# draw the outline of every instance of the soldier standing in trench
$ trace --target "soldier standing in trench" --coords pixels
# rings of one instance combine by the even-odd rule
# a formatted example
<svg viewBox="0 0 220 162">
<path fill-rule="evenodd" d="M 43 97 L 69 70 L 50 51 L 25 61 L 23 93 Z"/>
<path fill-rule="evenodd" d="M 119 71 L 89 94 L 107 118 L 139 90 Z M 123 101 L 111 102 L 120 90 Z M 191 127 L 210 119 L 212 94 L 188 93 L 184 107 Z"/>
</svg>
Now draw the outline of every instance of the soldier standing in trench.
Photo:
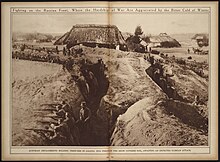
<svg viewBox="0 0 220 162">
<path fill-rule="evenodd" d="M 82 94 L 86 101 L 88 99 L 89 89 L 89 87 L 83 75 L 80 73 L 78 78 L 77 81 L 79 88 Z"/>
<path fill-rule="evenodd" d="M 149 60 L 150 58 L 150 62 L 151 66 L 153 66 L 155 61 L 154 58 L 154 56 L 150 56 Z"/>
<path fill-rule="evenodd" d="M 59 126 L 55 126 L 53 123 L 52 125 L 51 123 L 50 128 L 47 128 L 49 129 L 47 130 L 52 129 L 53 133 L 54 134 L 45 134 L 45 135 L 49 140 L 52 145 L 59 145 L 57 146 L 67 145 L 69 144 L 67 139 L 65 135 L 65 132 L 64 132 L 59 129 L 61 127 Z M 58 124 L 60 124 L 60 120 L 58 120 Z"/>
<path fill-rule="evenodd" d="M 58 122 L 58 126 L 56 126 L 53 128 L 57 131 L 55 132 L 59 132 L 59 133 L 62 137 L 66 137 L 67 146 L 68 145 L 73 145 L 75 144 L 74 139 L 70 130 L 69 126 L 67 122 L 69 120 L 65 119 L 67 120 L 61 119 L 59 119 Z"/>
<path fill-rule="evenodd" d="M 99 95 L 103 95 L 101 94 L 105 93 L 106 76 L 105 73 L 106 68 L 104 63 L 103 62 L 101 58 L 97 60 L 99 61 L 98 62 L 94 67 L 94 71 L 97 73 L 93 73 L 96 75 L 98 85 L 97 86 L 99 93 Z"/>
<path fill-rule="evenodd" d="M 80 118 L 80 122 L 81 121 L 84 123 L 89 123 L 90 121 L 91 114 L 91 110 L 87 107 L 86 102 L 82 102 L 81 104 L 80 115 L 79 113 Z"/>
<path fill-rule="evenodd" d="M 67 112 L 71 114 L 71 106 L 67 103 L 65 102 L 67 101 L 63 101 L 61 102 L 62 108 L 65 112 Z"/>
<path fill-rule="evenodd" d="M 98 82 L 96 78 L 92 72 L 87 70 L 84 71 L 84 76 L 89 86 L 89 93 L 90 97 L 93 96 L 95 96 L 97 92 L 98 88 Z"/>
<path fill-rule="evenodd" d="M 73 116 L 71 115 L 69 114 L 71 113 L 66 112 L 64 122 L 66 122 L 68 126 L 71 139 L 72 139 L 74 144 L 79 145 L 80 145 L 79 138 L 80 137 L 78 127 L 76 126 L 76 122 Z"/>
<path fill-rule="evenodd" d="M 56 46 L 56 53 L 59 54 L 58 46 Z"/>
<path fill-rule="evenodd" d="M 81 104 L 81 108 L 79 113 L 80 119 L 80 121 L 79 119 L 81 125 L 80 130 L 81 133 L 79 134 L 83 135 L 81 137 L 81 142 L 79 142 L 83 144 L 84 143 L 88 144 L 91 141 L 89 140 L 91 139 L 87 138 L 91 132 L 91 110 L 87 107 L 86 102 L 82 102 Z"/>
<path fill-rule="evenodd" d="M 66 49 L 67 48 L 63 47 L 63 54 L 65 57 L 66 53 Z"/>
<path fill-rule="evenodd" d="M 192 104 L 196 106 L 199 104 L 199 100 L 200 100 L 198 95 L 196 95 L 195 98 L 194 102 Z"/>
<path fill-rule="evenodd" d="M 190 49 L 188 47 L 187 53 L 188 51 L 188 55 L 190 53 Z"/>
</svg>

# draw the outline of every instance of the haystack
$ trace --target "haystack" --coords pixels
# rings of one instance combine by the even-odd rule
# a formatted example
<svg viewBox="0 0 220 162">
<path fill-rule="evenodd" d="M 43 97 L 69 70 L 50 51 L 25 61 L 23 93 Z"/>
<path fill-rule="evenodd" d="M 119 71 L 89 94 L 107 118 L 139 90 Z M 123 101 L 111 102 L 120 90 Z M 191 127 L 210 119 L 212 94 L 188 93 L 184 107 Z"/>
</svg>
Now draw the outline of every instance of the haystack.
<svg viewBox="0 0 220 162">
<path fill-rule="evenodd" d="M 87 46 L 95 47 L 96 46 L 100 47 L 113 48 L 120 47 L 118 48 L 125 51 L 127 47 L 123 37 L 121 33 L 117 27 L 113 25 L 96 25 L 90 24 L 88 25 L 74 25 L 70 31 L 66 33 L 55 42 L 54 45 L 67 45 L 67 47 L 71 47 L 80 44 Z"/>
</svg>

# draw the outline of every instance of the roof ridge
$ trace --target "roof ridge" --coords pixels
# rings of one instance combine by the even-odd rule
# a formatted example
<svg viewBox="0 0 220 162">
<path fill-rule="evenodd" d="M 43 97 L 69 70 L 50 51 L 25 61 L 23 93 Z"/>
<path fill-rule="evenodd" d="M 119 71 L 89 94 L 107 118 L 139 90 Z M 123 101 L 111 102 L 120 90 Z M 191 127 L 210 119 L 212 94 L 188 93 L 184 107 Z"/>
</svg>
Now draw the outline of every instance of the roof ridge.
<svg viewBox="0 0 220 162">
<path fill-rule="evenodd" d="M 117 28 L 117 26 L 116 25 L 112 25 L 108 24 L 107 25 L 99 24 L 76 24 L 72 26 L 73 28 L 78 27 L 89 27 L 87 28 L 92 27 L 104 28 L 108 27 Z"/>
</svg>

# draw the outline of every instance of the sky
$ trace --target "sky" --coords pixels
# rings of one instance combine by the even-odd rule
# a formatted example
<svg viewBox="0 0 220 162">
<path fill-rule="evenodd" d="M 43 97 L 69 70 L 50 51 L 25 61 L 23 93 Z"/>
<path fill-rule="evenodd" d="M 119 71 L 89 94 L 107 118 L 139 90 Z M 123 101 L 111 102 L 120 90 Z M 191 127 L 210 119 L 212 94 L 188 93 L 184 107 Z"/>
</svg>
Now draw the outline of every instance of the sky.
<svg viewBox="0 0 220 162">
<path fill-rule="evenodd" d="M 39 15 L 17 14 L 12 15 L 12 28 L 13 32 L 27 32 L 54 33 L 58 33 L 62 34 L 70 30 L 74 24 L 109 24 L 116 25 L 120 31 L 134 33 L 136 26 L 140 25 L 145 34 L 149 34 L 156 35 L 160 33 L 165 32 L 168 34 L 198 33 L 208 33 L 209 29 L 208 14 L 146 14 L 128 13 L 130 14 L 116 13 L 112 14 L 111 20 L 108 15 L 103 13 L 102 14 L 82 13 L 79 14 L 75 13 L 73 14 L 69 14 L 63 15 L 59 14 L 53 15 L 37 14 Z"/>
</svg>

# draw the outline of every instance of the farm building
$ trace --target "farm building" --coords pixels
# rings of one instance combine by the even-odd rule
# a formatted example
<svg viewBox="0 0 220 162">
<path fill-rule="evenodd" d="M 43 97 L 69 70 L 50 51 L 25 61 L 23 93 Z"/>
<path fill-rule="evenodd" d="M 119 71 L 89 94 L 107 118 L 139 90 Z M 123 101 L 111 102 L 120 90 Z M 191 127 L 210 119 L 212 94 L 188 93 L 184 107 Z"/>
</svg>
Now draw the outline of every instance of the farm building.
<svg viewBox="0 0 220 162">
<path fill-rule="evenodd" d="M 127 44 L 128 48 L 129 51 L 142 52 L 147 52 L 147 49 L 148 41 L 146 41 L 146 37 L 142 36 L 143 37 L 139 36 L 135 36 L 131 34 L 127 33 L 123 35 Z"/>
<path fill-rule="evenodd" d="M 68 49 L 69 48 L 74 47 L 72 46 L 83 44 L 81 45 L 92 47 L 101 47 L 117 49 L 123 50 L 127 50 L 127 46 L 125 41 L 121 33 L 117 27 L 113 25 L 97 25 L 89 24 L 87 25 L 74 25 L 70 31 L 66 33 L 62 36 L 56 41 L 55 41 L 54 45 L 66 45 Z"/>
<path fill-rule="evenodd" d="M 157 36 L 151 36 L 150 38 L 150 42 L 148 46 L 151 47 L 163 47 L 168 48 L 177 47 L 181 47 L 181 45 L 176 39 L 172 38 L 168 35 L 165 33 L 161 33 Z"/>
<path fill-rule="evenodd" d="M 125 41 L 130 37 L 134 35 L 133 34 L 128 32 L 122 32 L 122 35 Z"/>
<path fill-rule="evenodd" d="M 195 34 L 192 38 L 192 40 L 196 41 L 198 46 L 200 47 L 204 46 L 208 46 L 209 42 L 209 38 L 208 34 Z"/>
</svg>

